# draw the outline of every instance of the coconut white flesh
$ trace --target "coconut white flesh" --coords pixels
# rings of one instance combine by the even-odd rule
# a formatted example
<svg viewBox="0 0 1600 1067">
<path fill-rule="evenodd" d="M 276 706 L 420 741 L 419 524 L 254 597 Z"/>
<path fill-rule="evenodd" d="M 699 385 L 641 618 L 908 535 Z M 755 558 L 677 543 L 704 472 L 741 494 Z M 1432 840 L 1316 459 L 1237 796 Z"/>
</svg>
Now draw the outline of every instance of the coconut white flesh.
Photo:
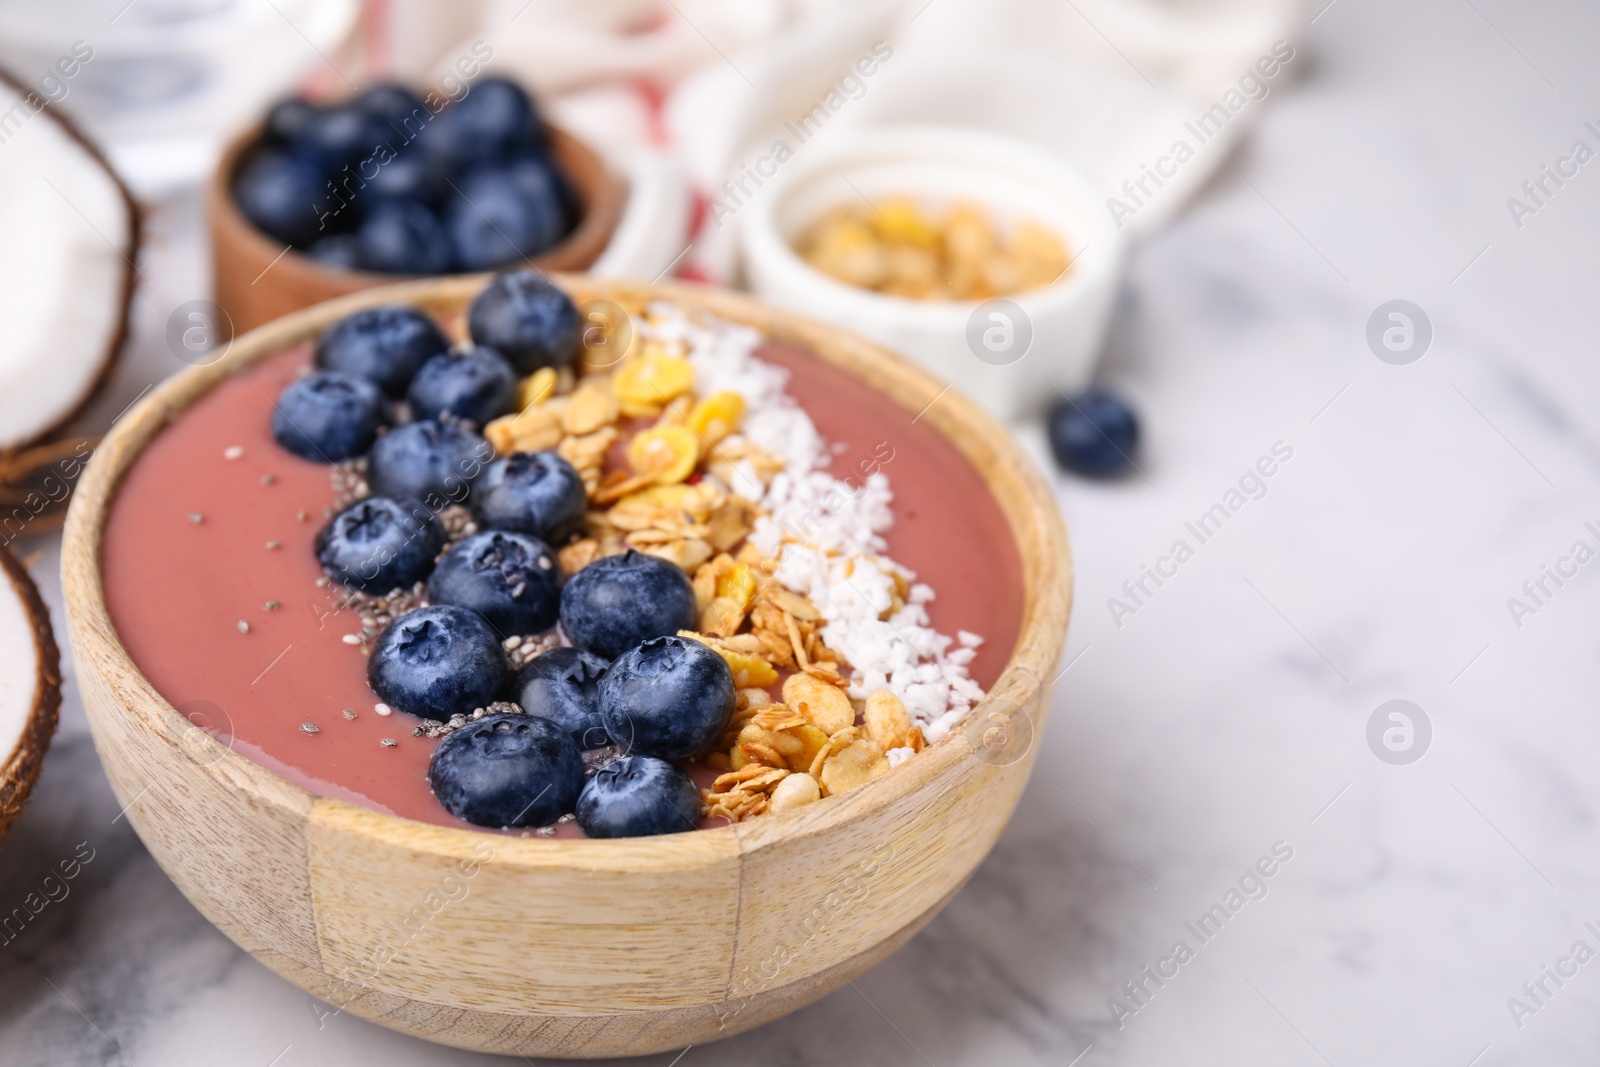
<svg viewBox="0 0 1600 1067">
<path fill-rule="evenodd" d="M 40 702 L 41 669 L 39 648 L 29 602 L 4 570 L 0 568 L 0 665 L 0 748 L 0 775 L 16 763 L 18 749 Z"/>
<path fill-rule="evenodd" d="M 128 260 L 134 255 L 135 219 L 113 174 L 51 114 L 54 104 L 36 112 L 17 89 L 0 82 L 0 226 L 0 449 L 29 443 L 58 425 L 76 410 L 94 388 L 122 329 Z"/>
</svg>

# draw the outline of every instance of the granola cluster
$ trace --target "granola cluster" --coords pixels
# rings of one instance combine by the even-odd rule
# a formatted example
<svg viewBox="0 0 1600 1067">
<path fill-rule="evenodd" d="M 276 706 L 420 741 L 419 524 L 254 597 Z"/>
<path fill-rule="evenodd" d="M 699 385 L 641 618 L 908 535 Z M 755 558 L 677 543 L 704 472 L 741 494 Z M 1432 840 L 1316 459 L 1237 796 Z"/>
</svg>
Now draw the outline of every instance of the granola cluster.
<svg viewBox="0 0 1600 1067">
<path fill-rule="evenodd" d="M 867 697 L 862 723 L 837 674 L 808 667 L 786 678 L 781 689 L 782 703 L 775 703 L 765 688 L 741 688 L 733 721 L 707 762 L 718 769 L 727 768 L 703 794 L 706 814 L 737 822 L 750 817 L 800 808 L 825 796 L 841 793 L 888 772 L 890 750 L 920 751 L 925 743 L 920 727 L 913 725 L 904 703 L 889 689 L 875 691 Z"/>
<path fill-rule="evenodd" d="M 698 398 L 693 392 L 694 374 L 681 343 L 650 340 L 613 368 L 585 366 L 581 378 L 541 369 L 522 384 L 523 411 L 491 421 L 484 433 L 497 452 L 554 450 L 578 470 L 591 503 L 583 536 L 558 550 L 563 569 L 569 576 L 599 558 L 635 549 L 670 561 L 690 572 L 745 541 L 758 510 L 754 501 L 730 488 L 738 476 L 769 480 L 782 465 L 740 440 L 729 440 L 744 416 L 744 401 L 737 393 L 721 392 Z"/>
</svg>

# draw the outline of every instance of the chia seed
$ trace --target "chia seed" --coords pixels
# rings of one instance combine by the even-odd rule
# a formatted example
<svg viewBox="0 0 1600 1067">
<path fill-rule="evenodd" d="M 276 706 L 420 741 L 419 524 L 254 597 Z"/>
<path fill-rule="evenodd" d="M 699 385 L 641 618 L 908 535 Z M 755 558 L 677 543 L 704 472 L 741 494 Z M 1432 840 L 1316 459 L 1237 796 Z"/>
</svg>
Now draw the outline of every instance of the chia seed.
<svg viewBox="0 0 1600 1067">
<path fill-rule="evenodd" d="M 370 495 L 370 489 L 366 478 L 367 462 L 365 456 L 334 464 L 330 468 L 330 481 L 336 497 L 333 509 L 325 509 L 325 513 L 331 518 L 333 510 L 343 510 L 352 504 Z"/>
<path fill-rule="evenodd" d="M 316 725 L 309 722 L 301 723 L 301 730 L 308 735 L 313 735 L 320 732 L 320 728 Z"/>
<path fill-rule="evenodd" d="M 625 752 L 620 746 L 610 745 L 583 751 L 582 758 L 584 764 L 586 777 L 591 777 L 600 769 L 616 761 L 624 756 Z"/>
<path fill-rule="evenodd" d="M 534 658 L 560 645 L 560 640 L 556 631 L 553 627 L 551 631 L 538 635 L 518 636 L 506 639 L 503 643 L 511 669 L 515 671 L 519 670 Z"/>
</svg>

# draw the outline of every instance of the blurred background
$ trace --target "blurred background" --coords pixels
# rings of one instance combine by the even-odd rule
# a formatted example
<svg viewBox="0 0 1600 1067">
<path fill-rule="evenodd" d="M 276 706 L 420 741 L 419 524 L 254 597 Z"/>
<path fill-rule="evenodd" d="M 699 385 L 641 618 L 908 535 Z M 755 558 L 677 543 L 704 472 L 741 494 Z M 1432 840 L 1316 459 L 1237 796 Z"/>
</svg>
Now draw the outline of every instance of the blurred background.
<svg viewBox="0 0 1600 1067">
<path fill-rule="evenodd" d="M 0 3 L 0 65 L 83 128 L 141 204 L 129 340 L 101 388 L 55 440 L 99 433 L 149 386 L 196 361 L 171 328 L 201 306 L 206 349 L 225 346 L 234 315 L 214 262 L 259 292 L 315 257 L 268 241 L 262 274 L 217 237 L 219 165 L 284 96 L 340 102 L 388 80 L 446 93 L 481 76 L 526 86 L 545 117 L 594 152 L 618 192 L 616 216 L 586 267 L 607 276 L 731 285 L 881 339 L 994 410 L 1052 478 L 1072 537 L 1077 586 L 1072 628 L 1037 769 L 1009 830 L 965 891 L 905 949 L 846 989 L 759 1031 L 682 1053 L 681 1063 L 1035 1064 L 1591 1064 L 1600 1028 L 1600 977 L 1589 967 L 1537 984 L 1582 941 L 1600 951 L 1600 864 L 1596 626 L 1600 594 L 1584 569 L 1532 603 L 1526 591 L 1600 521 L 1600 373 L 1593 358 L 1600 145 L 1599 8 L 1567 0 L 474 0 L 6 0 Z M 69 894 L 0 951 L 0 1060 L 7 1064 L 489 1064 L 325 1011 L 236 948 L 194 911 L 143 850 L 97 764 L 65 649 L 62 723 L 27 811 L 0 848 L 0 907 L 22 898 L 82 841 L 95 853 Z M 883 295 L 806 252 L 803 235 L 844 180 L 978 201 L 1001 229 L 1035 218 L 1061 239 L 1068 264 L 1044 286 L 916 301 Z M 1141 977 L 1263 857 L 1290 851 L 1263 892 L 1162 986 Z M 1137 424 L 1113 458 L 1073 451 L 1067 408 L 1087 390 L 1113 399 L 1106 426 Z M 58 536 L 40 521 L 6 543 L 27 565 L 62 633 Z M 71 317 L 40 332 L 0 325 L 0 371 L 53 356 Z M 15 288 L 31 269 L 15 197 L 1 279 Z M 1231 493 L 1247 501 L 1208 539 L 1187 527 Z M 992 321 L 1028 336 L 1015 350 L 974 341 Z M 1399 748 L 1383 739 L 1398 699 L 1413 739 Z M 1193 553 L 1159 583 L 1146 578 L 1186 539 Z M 0 190 L 29 168 L 0 142 Z M 71 78 L 50 73 L 83 43 L 93 52 Z M 1269 455 L 1275 475 L 1244 480 Z"/>
</svg>

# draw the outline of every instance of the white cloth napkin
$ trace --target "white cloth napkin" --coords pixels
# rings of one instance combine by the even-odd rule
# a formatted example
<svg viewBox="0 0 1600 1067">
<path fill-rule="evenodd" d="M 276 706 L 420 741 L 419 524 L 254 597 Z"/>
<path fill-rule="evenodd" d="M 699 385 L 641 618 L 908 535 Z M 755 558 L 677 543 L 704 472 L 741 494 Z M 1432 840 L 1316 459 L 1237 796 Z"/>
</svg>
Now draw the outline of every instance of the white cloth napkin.
<svg viewBox="0 0 1600 1067">
<path fill-rule="evenodd" d="M 1134 235 L 1158 227 L 1192 198 L 1260 114 L 1268 98 L 1304 61 L 1295 49 L 1307 15 L 1303 0 L 546 0 L 478 0 L 457 44 L 435 60 L 443 64 L 481 37 L 495 48 L 489 69 L 525 80 L 543 94 L 552 115 L 607 152 L 633 183 L 628 216 L 601 268 L 609 274 L 647 277 L 671 268 L 722 282 L 737 277 L 731 229 L 710 226 L 702 210 L 691 219 L 685 196 L 692 189 L 704 202 L 794 122 L 836 91 L 846 102 L 828 117 L 828 130 L 910 121 L 972 126 L 1023 137 L 1054 151 L 1086 173 L 1128 209 L 1122 220 Z M 1180 139 L 1191 143 L 1193 158 L 1162 164 Z M 879 58 L 870 77 L 852 73 L 876 45 Z M 1158 185 L 1140 178 L 1157 165 L 1175 170 Z M 400 0 L 394 18 L 399 24 L 409 1 Z"/>
</svg>

